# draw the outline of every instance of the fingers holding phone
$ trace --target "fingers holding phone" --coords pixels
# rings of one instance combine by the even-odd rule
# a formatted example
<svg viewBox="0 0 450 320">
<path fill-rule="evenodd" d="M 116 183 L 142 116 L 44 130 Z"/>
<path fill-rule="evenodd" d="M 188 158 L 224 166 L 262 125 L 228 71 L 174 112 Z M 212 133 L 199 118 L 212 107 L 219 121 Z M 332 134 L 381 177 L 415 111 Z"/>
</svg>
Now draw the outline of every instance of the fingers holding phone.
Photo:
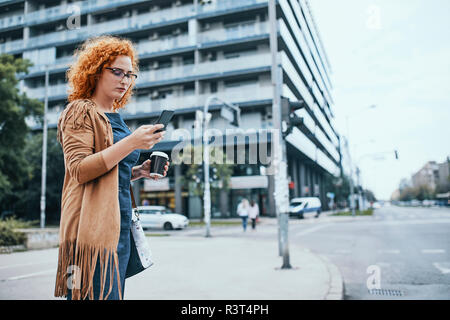
<svg viewBox="0 0 450 320">
<path fill-rule="evenodd" d="M 165 131 L 155 132 L 162 129 L 163 129 L 165 125 L 159 124 L 153 125 L 142 125 L 131 134 L 133 140 L 135 145 L 135 149 L 150 149 L 156 144 L 160 142 L 163 138 L 165 134 Z"/>
</svg>

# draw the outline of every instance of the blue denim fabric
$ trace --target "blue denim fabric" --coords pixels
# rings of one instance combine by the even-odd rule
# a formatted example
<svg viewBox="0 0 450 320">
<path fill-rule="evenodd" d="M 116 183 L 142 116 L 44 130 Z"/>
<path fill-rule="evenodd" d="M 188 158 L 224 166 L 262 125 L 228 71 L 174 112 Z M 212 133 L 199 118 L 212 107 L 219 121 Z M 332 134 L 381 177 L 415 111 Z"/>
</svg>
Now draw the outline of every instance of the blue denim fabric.
<svg viewBox="0 0 450 320">
<path fill-rule="evenodd" d="M 243 229 L 245 232 L 247 227 L 247 222 L 248 216 L 241 216 Z"/>
<path fill-rule="evenodd" d="M 120 279 L 122 298 L 124 293 L 126 271 L 130 255 L 130 239 L 131 228 L 132 206 L 130 190 L 129 191 L 132 171 L 132 167 L 135 166 L 140 156 L 140 150 L 135 150 L 119 162 L 119 188 L 118 192 L 121 220 L 120 236 L 117 250 L 118 254 Z M 114 144 L 131 134 L 131 132 L 125 123 L 122 117 L 119 113 L 105 113 L 109 119 L 113 130 L 114 140 Z M 100 291 L 100 271 L 97 267 L 94 274 L 94 299 L 98 299 Z M 117 281 L 117 274 L 114 270 L 113 288 L 107 300 L 115 300 L 119 299 L 119 295 Z M 110 273 L 108 272 L 106 276 L 106 280 L 103 297 L 108 293 Z M 70 289 L 67 299 L 71 299 Z"/>
</svg>

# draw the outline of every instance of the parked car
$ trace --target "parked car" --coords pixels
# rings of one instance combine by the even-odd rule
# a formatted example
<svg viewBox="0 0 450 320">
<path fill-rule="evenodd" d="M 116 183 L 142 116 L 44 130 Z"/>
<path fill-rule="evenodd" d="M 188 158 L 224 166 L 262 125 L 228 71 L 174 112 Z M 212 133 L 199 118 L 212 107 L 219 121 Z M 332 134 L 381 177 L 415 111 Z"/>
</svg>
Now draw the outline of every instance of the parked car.
<svg viewBox="0 0 450 320">
<path fill-rule="evenodd" d="M 304 214 L 309 213 L 316 213 L 316 217 L 320 216 L 321 210 L 321 202 L 319 198 L 315 197 L 303 197 L 299 198 L 295 198 L 291 199 L 290 203 L 289 212 L 290 216 L 296 216 L 300 219 L 304 219 Z"/>
<path fill-rule="evenodd" d="M 163 228 L 164 230 L 181 229 L 188 227 L 189 221 L 186 216 L 176 213 L 171 212 L 170 210 L 164 206 L 138 206 L 137 209 L 141 223 L 143 229 L 154 228 Z"/>
</svg>

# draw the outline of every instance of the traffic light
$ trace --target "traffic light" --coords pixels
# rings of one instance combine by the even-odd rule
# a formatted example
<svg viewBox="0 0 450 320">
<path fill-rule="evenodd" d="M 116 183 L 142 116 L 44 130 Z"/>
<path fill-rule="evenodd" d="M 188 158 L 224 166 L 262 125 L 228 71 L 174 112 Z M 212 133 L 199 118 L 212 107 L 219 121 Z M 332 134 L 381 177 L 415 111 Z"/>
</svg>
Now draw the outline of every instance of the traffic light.
<svg viewBox="0 0 450 320">
<path fill-rule="evenodd" d="M 300 127 L 303 123 L 303 118 L 296 115 L 294 111 L 301 109 L 305 107 L 305 103 L 303 100 L 299 101 L 291 101 L 287 98 L 281 96 L 282 119 L 282 133 L 284 138 L 291 133 L 294 127 Z"/>
</svg>

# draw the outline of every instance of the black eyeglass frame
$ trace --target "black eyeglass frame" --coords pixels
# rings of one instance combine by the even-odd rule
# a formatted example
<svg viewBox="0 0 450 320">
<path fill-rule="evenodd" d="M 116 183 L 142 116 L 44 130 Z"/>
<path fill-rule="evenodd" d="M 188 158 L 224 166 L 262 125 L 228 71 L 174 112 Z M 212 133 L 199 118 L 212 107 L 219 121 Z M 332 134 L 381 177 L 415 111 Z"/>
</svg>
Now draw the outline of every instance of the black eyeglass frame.
<svg viewBox="0 0 450 320">
<path fill-rule="evenodd" d="M 131 73 L 125 73 L 124 70 L 123 70 L 119 68 L 115 68 L 105 67 L 105 69 L 108 69 L 112 71 L 114 75 L 118 76 L 113 72 L 120 71 L 122 75 L 120 76 L 121 80 L 126 76 L 127 78 L 135 81 L 137 78 L 137 74 Z M 133 77 L 135 78 L 132 78 Z"/>
</svg>

